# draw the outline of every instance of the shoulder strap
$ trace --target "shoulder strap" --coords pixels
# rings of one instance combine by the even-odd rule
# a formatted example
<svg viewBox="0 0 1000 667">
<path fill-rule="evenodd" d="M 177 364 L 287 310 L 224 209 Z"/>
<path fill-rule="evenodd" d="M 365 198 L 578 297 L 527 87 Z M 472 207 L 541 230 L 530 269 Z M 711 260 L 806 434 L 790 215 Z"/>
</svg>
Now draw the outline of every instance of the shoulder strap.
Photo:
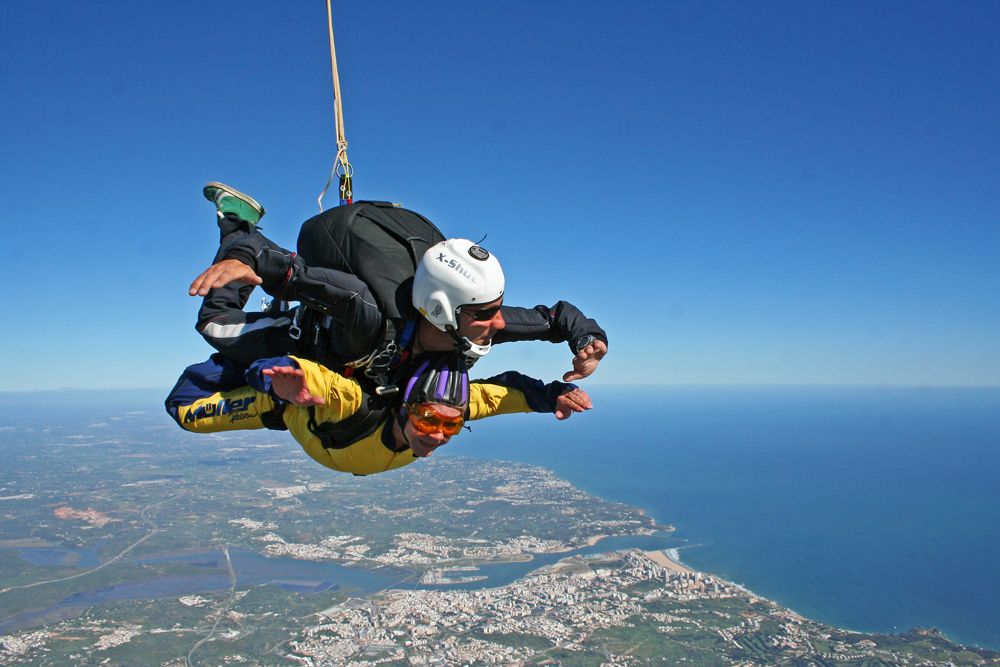
<svg viewBox="0 0 1000 667">
<path fill-rule="evenodd" d="M 366 387 L 367 382 L 355 376 L 362 388 L 362 400 L 360 409 L 352 415 L 338 422 L 317 423 L 315 417 L 315 408 L 310 406 L 308 428 L 313 435 L 320 439 L 322 446 L 327 449 L 343 449 L 374 433 L 385 420 L 389 412 L 389 401 L 376 393 L 368 391 Z"/>
</svg>

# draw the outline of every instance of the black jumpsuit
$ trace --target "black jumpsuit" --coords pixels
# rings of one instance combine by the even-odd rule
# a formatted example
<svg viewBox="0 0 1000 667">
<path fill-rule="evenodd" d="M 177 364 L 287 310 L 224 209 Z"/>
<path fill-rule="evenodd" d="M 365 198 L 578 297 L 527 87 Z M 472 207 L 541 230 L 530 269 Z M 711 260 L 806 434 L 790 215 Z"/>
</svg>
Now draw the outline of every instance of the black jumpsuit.
<svg viewBox="0 0 1000 667">
<path fill-rule="evenodd" d="M 249 265 L 262 280 L 261 288 L 277 302 L 300 302 L 300 306 L 284 311 L 272 309 L 263 312 L 249 313 L 242 311 L 254 287 L 233 283 L 210 291 L 204 299 L 198 318 L 197 329 L 210 345 L 234 361 L 247 367 L 259 359 L 292 354 L 315 361 L 334 370 L 369 356 L 383 342 L 387 323 L 367 285 L 356 276 L 331 269 L 307 266 L 301 258 L 275 244 L 232 213 L 220 221 L 224 236 L 215 260 L 237 259 Z M 507 325 L 493 337 L 493 345 L 514 341 L 543 340 L 555 343 L 568 342 L 573 355 L 577 353 L 576 343 L 588 335 L 607 343 L 606 334 L 598 325 L 569 303 L 561 301 L 551 308 L 540 305 L 530 309 L 504 305 L 500 310 Z M 410 345 L 415 322 L 394 324 L 400 349 Z"/>
</svg>

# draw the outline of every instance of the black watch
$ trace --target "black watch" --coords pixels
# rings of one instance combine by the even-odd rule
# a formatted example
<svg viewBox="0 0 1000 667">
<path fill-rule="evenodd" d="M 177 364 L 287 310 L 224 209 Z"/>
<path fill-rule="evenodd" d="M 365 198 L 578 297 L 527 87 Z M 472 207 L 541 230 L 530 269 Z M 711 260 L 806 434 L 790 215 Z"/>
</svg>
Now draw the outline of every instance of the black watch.
<svg viewBox="0 0 1000 667">
<path fill-rule="evenodd" d="M 595 336 L 590 334 L 586 334 L 577 339 L 575 346 L 575 350 L 578 354 L 580 351 L 593 343 L 598 340 Z"/>
</svg>

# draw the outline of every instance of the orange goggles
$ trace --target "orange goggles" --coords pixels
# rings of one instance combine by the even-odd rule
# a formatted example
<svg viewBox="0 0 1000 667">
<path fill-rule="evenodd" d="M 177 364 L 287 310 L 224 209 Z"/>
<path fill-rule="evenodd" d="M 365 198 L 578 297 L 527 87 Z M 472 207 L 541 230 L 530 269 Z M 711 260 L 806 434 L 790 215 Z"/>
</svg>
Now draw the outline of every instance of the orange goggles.
<svg viewBox="0 0 1000 667">
<path fill-rule="evenodd" d="M 449 436 L 454 435 L 460 431 L 464 423 L 464 417 L 446 417 L 435 410 L 430 404 L 419 404 L 406 407 L 410 421 L 417 430 L 424 434 L 431 434 L 439 432 Z"/>
</svg>

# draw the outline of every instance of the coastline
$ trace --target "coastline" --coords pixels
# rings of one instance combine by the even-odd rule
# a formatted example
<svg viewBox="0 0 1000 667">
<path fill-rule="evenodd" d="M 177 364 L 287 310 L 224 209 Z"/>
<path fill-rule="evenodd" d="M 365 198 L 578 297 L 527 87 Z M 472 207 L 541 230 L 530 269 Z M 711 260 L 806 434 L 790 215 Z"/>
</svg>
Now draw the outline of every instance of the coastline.
<svg viewBox="0 0 1000 667">
<path fill-rule="evenodd" d="M 725 578 L 720 575 L 693 569 L 683 564 L 679 556 L 679 549 L 700 546 L 702 544 L 687 544 L 682 547 L 663 550 L 655 550 L 649 551 L 636 549 L 641 553 L 657 564 L 672 571 L 683 574 L 701 574 L 716 577 L 732 585 L 755 599 L 773 604 L 783 609 L 795 617 L 810 622 L 819 622 L 804 616 L 783 604 L 754 592 L 745 586 Z M 616 535 L 602 535 L 593 535 L 587 539 L 586 546 L 591 547 L 607 537 L 628 537 L 630 534 Z M 672 533 L 676 531 L 676 527 L 670 523 L 664 526 L 657 525 L 654 518 L 652 530 Z M 644 508 L 632 505 L 642 515 L 652 517 Z M 837 628 L 848 632 L 865 633 L 867 631 L 852 630 L 845 628 Z M 572 547 L 564 550 L 571 551 Z"/>
<path fill-rule="evenodd" d="M 682 563 L 679 556 L 679 549 L 700 546 L 702 544 L 687 544 L 682 547 L 663 550 L 638 550 L 652 561 L 672 571 L 684 574 L 702 574 L 716 577 L 732 585 L 755 599 L 771 603 L 780 607 L 799 619 L 814 622 L 819 622 L 802 615 L 787 606 L 769 598 L 760 595 L 740 584 L 713 573 L 700 571 L 687 566 Z M 665 532 L 671 533 L 676 531 L 676 527 L 670 523 L 665 526 L 656 525 L 654 518 L 653 529 Z M 609 535 L 598 535 L 588 538 L 587 546 L 593 546 Z M 641 515 L 653 516 L 643 508 L 635 506 Z M 845 628 L 838 628 L 850 632 L 857 632 L 864 633 L 865 631 L 850 630 Z M 628 535 L 616 536 L 614 537 L 623 537 Z"/>
<path fill-rule="evenodd" d="M 642 553 L 658 564 L 666 568 L 679 573 L 694 574 L 695 571 L 683 565 L 676 558 L 676 550 L 672 549 L 670 550 L 643 551 Z M 668 552 L 674 552 L 673 554 Z"/>
</svg>

